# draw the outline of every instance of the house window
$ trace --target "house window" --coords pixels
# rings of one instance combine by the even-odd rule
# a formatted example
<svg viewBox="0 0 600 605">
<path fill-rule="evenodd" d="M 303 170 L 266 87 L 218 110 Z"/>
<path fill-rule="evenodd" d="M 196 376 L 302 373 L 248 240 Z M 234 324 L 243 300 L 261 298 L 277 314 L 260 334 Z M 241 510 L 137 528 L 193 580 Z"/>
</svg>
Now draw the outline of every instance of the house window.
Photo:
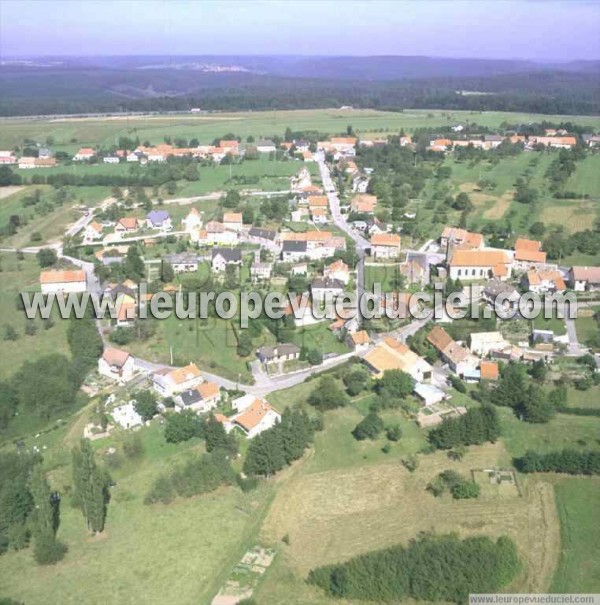
<svg viewBox="0 0 600 605">
<path fill-rule="evenodd" d="M 462 270 L 460 269 L 458 269 L 457 274 L 459 276 L 461 276 Z"/>
</svg>

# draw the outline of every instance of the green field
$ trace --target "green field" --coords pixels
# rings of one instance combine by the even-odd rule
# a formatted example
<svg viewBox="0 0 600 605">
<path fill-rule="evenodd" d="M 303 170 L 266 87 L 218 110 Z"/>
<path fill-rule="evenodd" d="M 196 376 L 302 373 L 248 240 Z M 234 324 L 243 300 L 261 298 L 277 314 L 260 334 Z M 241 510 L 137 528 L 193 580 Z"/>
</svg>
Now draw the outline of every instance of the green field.
<svg viewBox="0 0 600 605">
<path fill-rule="evenodd" d="M 555 484 L 556 501 L 561 523 L 561 554 L 558 567 L 555 573 L 551 587 L 551 592 L 558 593 L 596 593 L 600 582 L 600 525 L 598 521 L 598 498 L 600 494 L 600 480 L 596 478 L 570 478 L 557 480 Z"/>
<path fill-rule="evenodd" d="M 531 424 L 518 420 L 510 409 L 498 408 L 502 425 L 502 433 L 506 448 L 511 457 L 522 456 L 528 449 L 544 453 L 569 448 L 579 449 L 597 447 L 600 434 L 600 418 L 594 417 L 558 414 L 549 422 L 545 424 Z M 588 393 L 588 397 L 593 396 Z"/>
<path fill-rule="evenodd" d="M 600 211 L 596 200 L 560 200 L 553 198 L 548 188 L 546 173 L 556 154 L 552 153 L 542 154 L 523 153 L 517 156 L 504 158 L 495 165 L 488 162 L 471 163 L 448 158 L 444 164 L 452 169 L 451 181 L 455 192 L 463 191 L 468 194 L 475 208 L 470 218 L 473 227 L 479 227 L 488 222 L 495 222 L 501 219 L 510 220 L 513 230 L 525 232 L 534 221 L 541 220 L 550 227 L 560 226 L 571 232 L 586 230 L 595 217 L 600 216 Z M 578 163 L 575 173 L 571 177 L 566 187 L 568 191 L 597 197 L 600 186 L 600 156 L 595 154 Z M 528 179 L 531 186 L 540 193 L 533 212 L 531 206 L 513 201 L 514 183 L 518 176 Z M 493 190 L 480 191 L 476 184 L 483 179 L 497 183 Z"/>
<path fill-rule="evenodd" d="M 484 112 L 419 110 L 407 109 L 402 112 L 384 112 L 373 110 L 328 110 L 271 111 L 228 113 L 197 116 L 187 114 L 172 116 L 93 118 L 70 118 L 46 120 L 3 119 L 0 135 L 0 148 L 10 148 L 21 143 L 26 138 L 42 142 L 49 136 L 53 137 L 55 150 L 75 151 L 79 146 L 114 145 L 119 136 L 138 136 L 141 141 L 147 140 L 155 144 L 162 142 L 165 136 L 192 138 L 198 138 L 202 144 L 209 144 L 216 138 L 231 132 L 244 138 L 252 134 L 256 138 L 264 136 L 282 135 L 288 126 L 294 130 L 311 130 L 326 134 L 337 134 L 345 132 L 348 124 L 352 124 L 355 131 L 375 136 L 387 133 L 398 133 L 402 128 L 410 133 L 416 128 L 442 126 L 469 121 L 493 128 L 506 121 L 513 123 L 525 123 L 545 120 L 559 122 L 567 119 L 595 130 L 599 129 L 600 121 L 597 117 L 579 116 L 571 117 L 501 112 Z"/>
<path fill-rule="evenodd" d="M 24 361 L 30 361 L 47 354 L 58 353 L 69 354 L 66 338 L 66 323 L 60 320 L 57 314 L 54 318 L 55 325 L 48 330 L 43 328 L 41 320 L 27 320 L 23 311 L 17 309 L 16 304 L 17 295 L 23 291 L 39 290 L 39 277 L 40 269 L 34 255 L 27 253 L 22 261 L 18 260 L 15 253 L 0 253 L 2 287 L 0 291 L 0 312 L 1 316 L 0 337 L 4 337 L 5 326 L 10 325 L 14 327 L 20 337 L 16 340 L 1 340 L 2 352 L 0 356 L 0 379 L 5 379 L 18 369 Z M 32 321 L 39 327 L 35 336 L 24 335 L 25 323 Z"/>
<path fill-rule="evenodd" d="M 157 424 L 141 432 L 145 453 L 141 463 L 125 463 L 122 468 L 110 470 L 116 485 L 112 490 L 106 530 L 98 539 L 90 537 L 80 512 L 69 506 L 68 497 L 63 498 L 59 538 L 68 544 L 70 550 L 61 564 L 43 569 L 34 567 L 31 549 L 3 556 L 0 571 L 2 595 L 17 598 L 31 605 L 44 605 L 48 603 L 85 603 L 91 605 L 103 605 L 107 603 L 145 603 L 159 605 L 172 601 L 175 595 L 179 604 L 207 603 L 217 591 L 228 571 L 252 543 L 272 494 L 272 486 L 265 485 L 250 494 L 244 494 L 237 488 L 223 488 L 202 498 L 182 499 L 167 506 L 144 506 L 142 500 L 155 476 L 199 449 L 198 442 L 175 445 L 166 444 Z M 64 484 L 70 480 L 67 467 L 60 467 L 51 474 L 52 484 L 64 494 Z M 108 446 L 117 444 L 118 440 L 111 439 L 95 443 L 98 456 L 103 454 Z"/>
</svg>

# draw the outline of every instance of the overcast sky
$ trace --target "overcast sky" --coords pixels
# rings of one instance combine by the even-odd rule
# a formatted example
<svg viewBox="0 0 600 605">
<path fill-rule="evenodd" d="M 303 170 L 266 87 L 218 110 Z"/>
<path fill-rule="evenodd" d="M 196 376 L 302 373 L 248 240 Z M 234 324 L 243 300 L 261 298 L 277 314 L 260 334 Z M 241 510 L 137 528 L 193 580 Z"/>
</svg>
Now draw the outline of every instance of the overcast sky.
<svg viewBox="0 0 600 605">
<path fill-rule="evenodd" d="M 543 60 L 600 59 L 600 1 L 560 0 L 423 0 L 419 1 L 399 0 L 219 0 L 0 0 L 0 55 L 5 56 L 73 55 L 226 54 L 387 55 L 423 55 L 448 57 L 519 58 Z"/>
</svg>

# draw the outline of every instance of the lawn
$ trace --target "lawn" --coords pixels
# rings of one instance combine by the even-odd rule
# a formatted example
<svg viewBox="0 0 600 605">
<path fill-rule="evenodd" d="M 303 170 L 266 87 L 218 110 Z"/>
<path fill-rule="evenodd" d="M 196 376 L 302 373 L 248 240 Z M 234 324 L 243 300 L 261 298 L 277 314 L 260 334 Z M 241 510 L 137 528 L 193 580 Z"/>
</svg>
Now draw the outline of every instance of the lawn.
<svg viewBox="0 0 600 605">
<path fill-rule="evenodd" d="M 580 449 L 584 448 L 597 447 L 600 434 L 600 418 L 593 417 L 558 414 L 549 422 L 544 424 L 535 424 L 523 422 L 516 418 L 512 410 L 504 408 L 497 408 L 502 424 L 502 434 L 509 456 L 504 463 L 510 463 L 510 457 L 522 456 L 528 449 L 543 453 L 570 448 Z"/>
<path fill-rule="evenodd" d="M 171 197 L 191 197 L 231 189 L 246 190 L 285 191 L 289 190 L 290 184 L 289 178 L 305 166 L 315 175 L 318 174 L 318 168 L 316 163 L 308 164 L 294 160 L 282 161 L 270 160 L 264 156 L 257 160 L 247 160 L 240 164 L 226 165 L 216 165 L 199 168 L 200 177 L 199 181 L 180 181 L 177 192 Z M 258 178 L 258 182 L 251 181 Z"/>
<path fill-rule="evenodd" d="M 600 156 L 597 154 L 592 154 L 576 164 L 576 169 L 567 182 L 566 190 L 573 191 L 578 194 L 587 195 L 596 198 L 600 197 Z"/>
<path fill-rule="evenodd" d="M 579 315 L 575 320 L 575 323 L 578 340 L 583 343 L 585 343 L 591 338 L 598 333 L 599 328 L 596 320 L 592 315 L 588 315 L 588 309 L 585 309 L 585 316 L 582 316 L 580 310 Z M 594 313 L 600 310 L 600 306 L 596 306 L 591 309 Z"/>
<path fill-rule="evenodd" d="M 57 197 L 55 191 L 51 186 L 41 185 L 24 187 L 19 191 L 0 200 L 0 226 L 7 224 L 11 215 L 19 215 L 23 224 L 19 228 L 16 234 L 4 237 L 2 241 L 3 246 L 22 247 L 61 240 L 66 229 L 80 217 L 82 213 L 72 208 L 78 204 L 93 205 L 104 199 L 110 195 L 110 187 L 81 187 L 69 189 L 74 197 L 60 206 L 52 205 Z M 38 205 L 23 206 L 24 200 L 32 195 L 35 190 L 40 190 L 41 198 Z M 30 239 L 33 233 L 40 233 L 41 239 L 34 242 Z M 36 212 L 37 207 L 44 208 L 44 212 Z"/>
<path fill-rule="evenodd" d="M 192 361 L 208 372 L 212 371 L 230 379 L 246 382 L 250 379 L 250 374 L 246 366 L 246 361 L 236 354 L 237 340 L 231 321 L 218 318 L 210 318 L 206 320 L 178 319 L 174 314 L 164 320 L 148 320 L 157 322 L 156 334 L 146 342 L 134 341 L 127 347 L 133 354 L 154 362 L 170 363 L 172 350 L 174 364 L 184 365 Z"/>
<path fill-rule="evenodd" d="M 550 330 L 554 332 L 555 336 L 561 336 L 567 333 L 565 322 L 564 319 L 561 319 L 555 316 L 546 319 L 543 312 L 533 320 L 533 328 L 541 330 Z"/>
<path fill-rule="evenodd" d="M 365 264 L 364 271 L 365 290 L 368 291 L 373 292 L 374 284 L 380 284 L 382 293 L 396 291 L 399 289 L 393 285 L 396 281 L 398 277 L 398 265 L 389 265 L 383 266 L 369 265 Z"/>
<path fill-rule="evenodd" d="M 69 351 L 66 336 L 66 322 L 61 320 L 57 314 L 53 317 L 55 322 L 54 326 L 47 330 L 43 328 L 41 320 L 28 320 L 23 311 L 17 309 L 16 304 L 17 295 L 22 291 L 29 291 L 38 289 L 40 269 L 34 255 L 26 254 L 23 261 L 18 260 L 15 253 L 0 253 L 2 285 L 0 291 L 1 337 L 4 337 L 5 327 L 9 325 L 13 326 L 19 336 L 17 340 L 3 340 L 0 358 L 0 380 L 7 378 L 15 372 L 24 361 L 32 361 L 42 356 L 54 353 L 69 355 Z M 33 337 L 24 334 L 25 324 L 30 321 L 34 321 L 38 328 L 37 332 Z"/>
<path fill-rule="evenodd" d="M 556 502 L 561 524 L 561 553 L 558 567 L 555 573 L 551 587 L 552 593 L 595 593 L 600 585 L 600 525 L 598 521 L 598 503 L 600 496 L 600 478 L 561 478 L 556 480 L 555 486 Z"/>
</svg>

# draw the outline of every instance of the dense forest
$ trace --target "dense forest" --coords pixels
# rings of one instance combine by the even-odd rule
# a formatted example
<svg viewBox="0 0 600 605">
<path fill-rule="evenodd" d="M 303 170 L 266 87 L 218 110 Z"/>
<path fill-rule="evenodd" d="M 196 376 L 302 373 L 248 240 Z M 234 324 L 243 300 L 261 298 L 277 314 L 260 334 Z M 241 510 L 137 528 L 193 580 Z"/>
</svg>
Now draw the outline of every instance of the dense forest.
<svg viewBox="0 0 600 605">
<path fill-rule="evenodd" d="M 594 71 L 540 70 L 506 74 L 459 76 L 444 77 L 368 80 L 358 79 L 355 73 L 342 78 L 288 77 L 263 74 L 201 74 L 172 69 L 149 70 L 96 68 L 92 70 L 78 68 L 25 70 L 14 67 L 0 68 L 0 116 L 68 114 L 101 112 L 142 111 L 188 111 L 193 106 L 212 111 L 327 108 L 351 105 L 355 107 L 397 111 L 408 108 L 490 111 L 515 111 L 551 114 L 600 114 L 600 99 L 597 75 Z M 156 94 L 148 95 L 148 89 L 154 90 Z"/>
</svg>

